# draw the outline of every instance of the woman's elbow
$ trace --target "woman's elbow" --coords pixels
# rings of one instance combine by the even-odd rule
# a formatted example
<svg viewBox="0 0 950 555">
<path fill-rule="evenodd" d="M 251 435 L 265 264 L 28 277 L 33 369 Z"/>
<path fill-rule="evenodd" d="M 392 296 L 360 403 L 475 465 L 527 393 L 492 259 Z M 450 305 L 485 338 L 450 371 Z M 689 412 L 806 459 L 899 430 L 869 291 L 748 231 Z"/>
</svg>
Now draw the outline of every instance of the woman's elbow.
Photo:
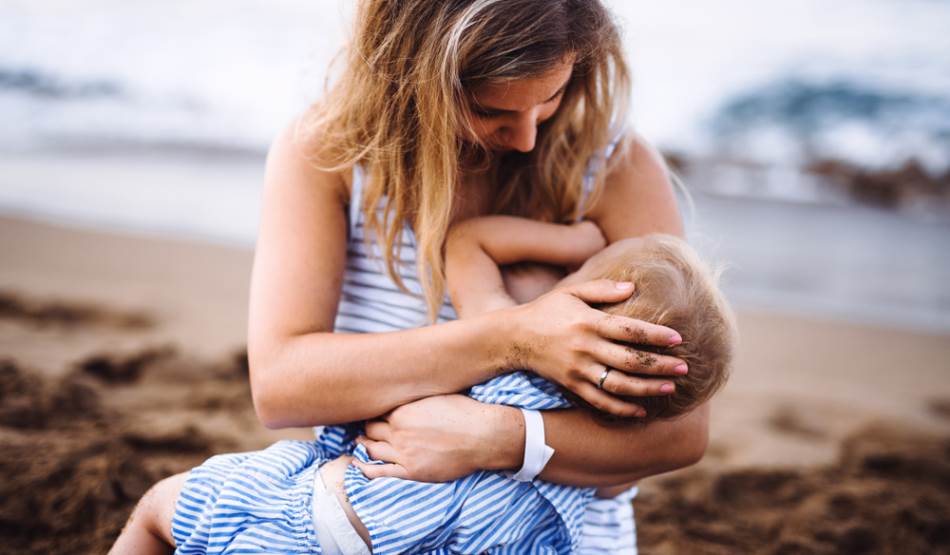
<svg viewBox="0 0 950 555">
<path fill-rule="evenodd" d="M 705 455 L 709 441 L 708 426 L 697 427 L 692 439 L 688 442 L 684 455 L 682 467 L 689 466 L 699 463 Z"/>
<path fill-rule="evenodd" d="M 290 426 L 278 412 L 270 408 L 270 406 L 259 400 L 258 396 L 252 395 L 254 399 L 254 406 L 255 412 L 260 423 L 267 429 L 274 430 L 285 428 Z"/>
<path fill-rule="evenodd" d="M 683 468 L 700 462 L 705 455 L 709 442 L 709 407 L 707 403 L 698 408 L 683 419 L 680 428 L 680 436 L 677 449 L 671 462 L 675 468 Z"/>
<path fill-rule="evenodd" d="M 282 414 L 280 409 L 282 404 L 277 399 L 278 396 L 273 386 L 268 383 L 269 380 L 261 378 L 254 379 L 255 372 L 253 366 L 251 368 L 251 394 L 253 406 L 258 419 L 262 425 L 269 429 L 278 429 L 286 427 L 290 425 L 286 420 L 286 415 Z M 258 369 L 258 374 L 264 373 Z"/>
<path fill-rule="evenodd" d="M 282 366 L 282 362 L 273 358 L 265 360 L 249 357 L 249 369 L 251 396 L 254 409 L 258 419 L 262 425 L 269 429 L 319 426 L 340 423 L 339 419 L 332 418 L 334 411 L 339 412 L 339 408 L 330 403 L 330 391 L 320 383 L 308 382 L 306 388 L 302 385 L 298 372 Z"/>
<path fill-rule="evenodd" d="M 282 379 L 280 366 L 275 356 L 263 356 L 260 349 L 249 349 L 248 361 L 249 365 L 249 379 L 253 406 L 258 419 L 262 425 L 269 429 L 278 429 L 294 426 L 287 409 L 291 404 L 286 397 L 286 388 L 281 386 L 287 381 Z"/>
</svg>

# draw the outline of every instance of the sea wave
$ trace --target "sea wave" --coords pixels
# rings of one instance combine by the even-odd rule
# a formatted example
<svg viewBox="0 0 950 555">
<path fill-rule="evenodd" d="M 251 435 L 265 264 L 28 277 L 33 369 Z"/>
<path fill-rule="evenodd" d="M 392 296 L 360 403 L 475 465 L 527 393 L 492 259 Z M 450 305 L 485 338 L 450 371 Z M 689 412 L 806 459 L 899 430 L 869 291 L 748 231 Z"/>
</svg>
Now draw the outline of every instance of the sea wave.
<svg viewBox="0 0 950 555">
<path fill-rule="evenodd" d="M 122 86 L 114 81 L 103 79 L 72 80 L 61 76 L 30 68 L 8 68 L 0 67 L 0 92 L 8 92 L 19 93 L 49 99 L 72 99 L 83 98 L 116 97 L 122 96 L 124 92 Z"/>
<path fill-rule="evenodd" d="M 790 159 L 807 164 L 818 159 L 836 158 L 871 168 L 896 167 L 916 159 L 935 175 L 950 169 L 950 97 L 840 78 L 823 81 L 812 81 L 800 78 L 785 78 L 752 89 L 725 100 L 709 121 L 707 131 L 714 137 L 717 150 L 721 153 L 787 163 Z"/>
<path fill-rule="evenodd" d="M 698 0 L 671 3 L 635 3 L 608 0 L 625 30 L 625 47 L 634 66 L 634 121 L 639 131 L 661 146 L 694 157 L 720 156 L 787 165 L 832 158 L 872 168 L 900 167 L 913 158 L 933 172 L 950 167 L 950 38 L 936 31 L 950 18 L 950 4 L 945 2 L 873 0 L 839 0 L 832 11 L 823 0 L 776 0 L 767 5 L 743 0 L 725 0 L 711 12 Z M 350 0 L 143 0 L 131 3 L 120 0 L 88 0 L 80 4 L 64 0 L 9 0 L 0 6 L 0 122 L 0 151 L 72 147 L 159 148 L 170 145 L 229 151 L 261 152 L 287 120 L 321 95 L 328 64 L 341 44 L 353 10 Z"/>
</svg>

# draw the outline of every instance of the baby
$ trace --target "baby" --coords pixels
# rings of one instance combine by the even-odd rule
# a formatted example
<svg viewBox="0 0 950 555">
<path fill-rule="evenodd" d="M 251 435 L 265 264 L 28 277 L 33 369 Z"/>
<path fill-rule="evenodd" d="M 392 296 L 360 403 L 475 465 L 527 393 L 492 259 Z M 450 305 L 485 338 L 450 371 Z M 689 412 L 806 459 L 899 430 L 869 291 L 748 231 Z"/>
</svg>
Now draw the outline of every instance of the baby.
<svg viewBox="0 0 950 555">
<path fill-rule="evenodd" d="M 685 340 L 679 345 L 664 349 L 638 344 L 637 350 L 676 357 L 688 363 L 689 373 L 668 379 L 675 384 L 675 394 L 630 399 L 646 410 L 646 415 L 630 421 L 644 423 L 656 418 L 671 418 L 688 412 L 711 397 L 727 380 L 735 334 L 732 312 L 717 287 L 717 277 L 685 242 L 673 236 L 657 234 L 620 240 L 607 247 L 599 228 L 589 220 L 570 225 L 549 224 L 510 216 L 489 216 L 467 220 L 453 227 L 446 242 L 446 270 L 449 293 L 458 316 L 462 318 L 518 304 L 506 291 L 498 266 L 529 260 L 567 267 L 583 263 L 582 267 L 556 283 L 555 288 L 601 278 L 635 283 L 635 292 L 624 302 L 596 307 L 606 312 L 662 325 L 676 330 Z M 564 391 L 575 404 L 589 407 L 583 400 Z M 610 421 L 610 415 L 599 414 Z"/>
<path fill-rule="evenodd" d="M 483 471 L 447 483 L 424 483 L 394 478 L 367 479 L 352 461 L 378 465 L 354 439 L 362 430 L 362 424 L 327 427 L 316 442 L 283 441 L 259 452 L 215 456 L 190 472 L 161 481 L 142 499 L 111 553 L 168 552 L 175 545 L 180 553 L 322 553 L 327 554 L 572 552 L 577 547 L 585 509 L 595 490 L 540 481 L 519 481 L 503 473 Z M 726 380 L 734 334 L 731 314 L 709 271 L 685 243 L 670 236 L 656 235 L 620 241 L 606 248 L 598 227 L 588 222 L 565 226 L 503 216 L 472 219 L 453 227 L 446 242 L 446 269 L 449 293 L 460 318 L 516 304 L 506 291 L 498 266 L 527 260 L 581 268 L 560 281 L 560 286 L 600 278 L 634 282 L 636 290 L 628 300 L 599 309 L 668 326 L 684 337 L 681 345 L 653 351 L 685 360 L 689 366 L 688 374 L 671 378 L 675 385 L 675 394 L 635 399 L 648 413 L 637 422 L 680 416 L 708 399 Z M 536 410 L 565 409 L 581 402 L 533 373 L 519 371 L 503 375 L 471 388 L 467 394 L 480 401 Z"/>
</svg>

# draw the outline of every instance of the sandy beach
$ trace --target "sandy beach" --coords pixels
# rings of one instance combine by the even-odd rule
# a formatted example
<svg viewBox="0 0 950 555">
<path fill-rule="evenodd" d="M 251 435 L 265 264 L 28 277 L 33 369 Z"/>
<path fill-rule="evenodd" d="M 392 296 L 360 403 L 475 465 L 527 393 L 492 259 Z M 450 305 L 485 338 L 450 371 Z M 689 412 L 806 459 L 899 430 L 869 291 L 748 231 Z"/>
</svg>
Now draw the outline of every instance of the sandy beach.
<svg viewBox="0 0 950 555">
<path fill-rule="evenodd" d="M 215 452 L 256 449 L 282 437 L 308 438 L 309 430 L 266 431 L 255 419 L 249 394 L 245 353 L 246 300 L 252 254 L 250 250 L 145 236 L 111 234 L 5 217 L 0 219 L 0 534 L 7 549 L 19 553 L 100 553 L 110 545 L 138 497 L 158 478 L 191 467 Z M 738 306 L 741 341 L 737 367 L 725 391 L 714 401 L 712 439 L 706 458 L 695 467 L 645 481 L 635 505 L 642 553 L 828 552 L 932 553 L 950 550 L 950 337 L 755 311 Z"/>
<path fill-rule="evenodd" d="M 731 380 L 712 403 L 711 439 L 704 459 L 693 467 L 644 480 L 634 504 L 641 554 L 950 553 L 950 32 L 950 2 L 780 0 L 769 2 L 633 2 L 602 0 L 616 22 L 633 83 L 622 121 L 658 148 L 685 185 L 677 194 L 687 238 L 703 257 L 726 268 L 721 288 L 737 310 L 741 340 Z M 0 1 L 0 7 L 0 216 L 0 554 L 105 554 L 146 488 L 165 476 L 186 470 L 216 453 L 259 449 L 281 438 L 312 439 L 312 429 L 266 430 L 256 418 L 249 389 L 246 344 L 248 288 L 269 144 L 287 123 L 318 102 L 356 59 L 339 51 L 354 34 L 357 2 L 352 0 L 62 1 Z M 391 75 L 385 58 L 369 55 L 367 69 L 413 91 L 430 81 L 424 74 Z M 411 55 L 391 67 L 410 67 Z"/>
</svg>

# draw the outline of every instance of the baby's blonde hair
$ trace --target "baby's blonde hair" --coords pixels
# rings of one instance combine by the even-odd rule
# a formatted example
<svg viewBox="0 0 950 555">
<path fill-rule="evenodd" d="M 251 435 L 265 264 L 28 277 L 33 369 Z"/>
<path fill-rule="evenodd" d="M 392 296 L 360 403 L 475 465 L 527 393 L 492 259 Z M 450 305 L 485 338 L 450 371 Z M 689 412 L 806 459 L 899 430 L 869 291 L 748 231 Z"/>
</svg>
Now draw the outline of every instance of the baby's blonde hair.
<svg viewBox="0 0 950 555">
<path fill-rule="evenodd" d="M 539 127 L 536 147 L 529 153 L 506 153 L 490 164 L 498 193 L 493 199 L 492 213 L 517 215 L 543 221 L 572 222 L 579 215 L 582 184 L 590 160 L 601 154 L 626 118 L 630 85 L 617 28 L 599 0 L 362 0 L 357 11 L 355 34 L 345 49 L 345 70 L 323 99 L 301 119 L 298 130 L 306 141 L 319 146 L 318 165 L 329 171 L 340 171 L 361 164 L 367 176 L 361 209 L 368 230 L 381 244 L 387 269 L 394 282 L 405 290 L 397 268 L 402 226 L 411 224 L 417 243 L 416 273 L 424 291 L 430 320 L 434 320 L 444 297 L 445 282 L 442 251 L 456 196 L 463 136 L 472 136 L 469 121 L 472 90 L 481 85 L 539 76 L 573 55 L 574 69 L 557 113 Z M 595 167 L 593 194 L 585 206 L 593 205 L 602 188 L 605 164 Z M 493 157 L 481 144 L 483 161 Z M 378 214 L 377 207 L 385 197 L 385 211 Z"/>
<path fill-rule="evenodd" d="M 675 394 L 630 398 L 633 402 L 645 408 L 647 421 L 658 418 L 672 418 L 689 412 L 707 400 L 726 383 L 732 363 L 736 332 L 734 315 L 718 286 L 718 277 L 685 241 L 666 234 L 650 234 L 609 262 L 599 278 L 633 282 L 636 286 L 633 295 L 623 302 L 598 307 L 609 313 L 638 319 L 669 327 L 679 332 L 683 339 L 681 344 L 668 348 L 636 346 L 640 350 L 681 358 L 687 363 L 689 371 L 686 375 L 669 378 L 676 386 Z"/>
</svg>

